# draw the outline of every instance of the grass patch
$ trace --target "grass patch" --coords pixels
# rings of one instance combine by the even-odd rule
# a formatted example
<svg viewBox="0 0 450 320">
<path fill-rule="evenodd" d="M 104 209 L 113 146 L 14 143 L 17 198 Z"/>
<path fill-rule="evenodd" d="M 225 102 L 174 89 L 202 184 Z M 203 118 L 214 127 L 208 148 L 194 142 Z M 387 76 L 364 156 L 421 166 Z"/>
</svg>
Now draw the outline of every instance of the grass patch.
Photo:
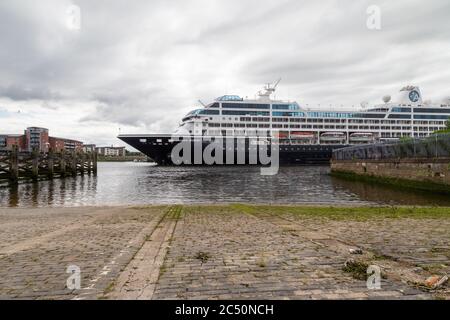
<svg viewBox="0 0 450 320">
<path fill-rule="evenodd" d="M 267 264 L 265 260 L 263 259 L 265 258 L 261 258 L 257 261 L 257 265 L 262 268 L 268 267 L 267 266 Z"/>
<path fill-rule="evenodd" d="M 396 178 L 383 177 L 371 175 L 362 175 L 347 171 L 338 171 L 334 170 L 336 171 L 331 171 L 330 175 L 334 177 L 341 178 L 346 180 L 380 184 L 402 189 L 413 190 L 418 190 L 435 194 L 437 193 L 440 194 L 450 195 L 450 186 L 442 183 L 437 183 L 429 181 L 419 181 L 406 179 Z"/>
<path fill-rule="evenodd" d="M 246 213 L 257 215 L 260 214 L 272 214 L 276 215 L 289 214 L 301 216 L 317 219 L 324 218 L 335 220 L 344 220 L 365 221 L 373 219 L 382 219 L 386 218 L 395 219 L 399 218 L 426 219 L 450 219 L 450 207 L 407 207 L 403 206 L 399 207 L 391 206 L 369 207 L 315 206 L 292 206 L 254 205 L 234 204 L 232 207 Z"/>
<path fill-rule="evenodd" d="M 352 261 L 347 261 L 343 268 L 342 269 L 343 271 L 351 274 L 353 278 L 360 280 L 367 280 L 368 277 L 367 272 L 369 265 L 363 262 L 362 262 L 351 260 Z"/>
<path fill-rule="evenodd" d="M 115 286 L 115 281 L 111 281 L 113 282 L 110 282 L 108 286 L 105 289 L 103 293 L 104 296 L 107 295 L 113 291 Z"/>
<path fill-rule="evenodd" d="M 201 260 L 202 263 L 206 263 L 210 258 L 210 255 L 208 253 L 204 252 L 199 252 L 195 255 L 195 259 Z"/>
</svg>

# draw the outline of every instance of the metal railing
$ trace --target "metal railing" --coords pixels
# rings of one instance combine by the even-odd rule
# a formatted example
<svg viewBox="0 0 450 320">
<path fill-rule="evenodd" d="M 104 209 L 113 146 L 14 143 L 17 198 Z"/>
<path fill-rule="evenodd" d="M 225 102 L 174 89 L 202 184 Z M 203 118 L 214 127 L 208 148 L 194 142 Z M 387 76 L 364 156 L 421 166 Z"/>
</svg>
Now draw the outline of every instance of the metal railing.
<svg viewBox="0 0 450 320">
<path fill-rule="evenodd" d="M 366 160 L 396 159 L 417 158 L 446 158 L 450 157 L 450 133 L 445 133 L 441 134 L 435 134 L 425 138 L 415 139 L 411 138 L 392 143 L 380 143 L 374 144 L 353 146 L 335 150 L 333 152 L 333 160 L 353 160 L 357 159 Z"/>
</svg>

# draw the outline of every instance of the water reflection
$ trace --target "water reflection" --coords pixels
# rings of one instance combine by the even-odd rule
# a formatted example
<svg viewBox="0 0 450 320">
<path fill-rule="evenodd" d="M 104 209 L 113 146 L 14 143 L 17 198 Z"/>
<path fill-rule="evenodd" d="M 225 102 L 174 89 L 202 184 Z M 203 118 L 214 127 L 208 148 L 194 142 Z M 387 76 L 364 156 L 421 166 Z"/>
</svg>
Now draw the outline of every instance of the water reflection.
<svg viewBox="0 0 450 320">
<path fill-rule="evenodd" d="M 345 189 L 359 196 L 358 197 L 367 201 L 383 204 L 402 205 L 415 205 L 450 206 L 450 198 L 446 195 L 438 194 L 434 194 L 430 192 L 404 190 L 400 190 L 392 186 L 387 185 L 387 186 L 362 182 L 345 180 L 338 178 L 332 178 L 332 182 L 335 187 Z"/>
<path fill-rule="evenodd" d="M 353 182 L 329 177 L 329 167 L 282 167 L 278 175 L 272 176 L 261 176 L 257 167 L 156 167 L 146 163 L 99 163 L 98 176 L 89 175 L 23 184 L 14 187 L 0 188 L 0 205 L 12 207 L 109 205 L 146 204 L 191 203 L 240 202 L 279 203 L 363 204 L 368 203 L 424 205 L 450 205 L 449 197 L 404 191 L 358 182 Z"/>
</svg>

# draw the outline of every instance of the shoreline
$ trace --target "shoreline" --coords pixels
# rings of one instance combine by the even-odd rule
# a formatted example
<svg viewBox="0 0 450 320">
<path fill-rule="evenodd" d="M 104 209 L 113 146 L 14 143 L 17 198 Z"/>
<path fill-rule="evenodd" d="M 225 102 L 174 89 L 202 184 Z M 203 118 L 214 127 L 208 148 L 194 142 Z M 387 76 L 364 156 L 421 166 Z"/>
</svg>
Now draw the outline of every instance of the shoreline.
<svg viewBox="0 0 450 320">
<path fill-rule="evenodd" d="M 396 208 L 409 208 L 413 209 L 418 208 L 434 208 L 443 209 L 448 208 L 450 211 L 450 205 L 439 206 L 435 205 L 409 205 L 399 204 L 395 205 L 389 204 L 365 203 L 339 203 L 335 204 L 331 203 L 312 202 L 296 203 L 275 203 L 253 202 L 212 202 L 208 203 L 204 202 L 200 202 L 196 203 L 192 202 L 187 203 L 179 202 L 177 203 L 163 203 L 141 204 L 114 204 L 110 205 L 106 204 L 90 205 L 58 206 L 10 206 L 0 207 L 0 212 L 3 210 L 47 210 L 70 209 L 108 209 L 106 208 L 115 209 L 119 208 L 132 209 L 141 209 L 159 207 L 175 206 L 198 207 L 218 207 L 225 206 L 244 205 L 260 207 L 271 207 L 275 208 L 279 207 L 294 208 L 338 208 L 347 208 L 351 209 L 358 208 L 385 208 L 389 209 Z"/>
</svg>

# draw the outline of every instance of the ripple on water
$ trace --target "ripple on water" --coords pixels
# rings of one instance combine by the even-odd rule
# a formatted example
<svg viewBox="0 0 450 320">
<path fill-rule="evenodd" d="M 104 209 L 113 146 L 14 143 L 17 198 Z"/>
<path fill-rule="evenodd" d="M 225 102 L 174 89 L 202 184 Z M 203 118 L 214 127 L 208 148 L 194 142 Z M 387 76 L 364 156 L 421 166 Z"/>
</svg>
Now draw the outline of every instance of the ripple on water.
<svg viewBox="0 0 450 320">
<path fill-rule="evenodd" d="M 99 163 L 97 177 L 89 176 L 21 184 L 10 188 L 0 187 L 0 205 L 13 207 L 22 206 L 73 206 L 151 204 L 248 202 L 257 203 L 285 203 L 358 204 L 450 205 L 450 200 L 443 196 L 403 191 L 365 183 L 347 181 L 328 176 L 329 166 L 298 166 L 282 167 L 276 176 L 262 176 L 258 167 L 160 167 L 145 163 Z"/>
</svg>

